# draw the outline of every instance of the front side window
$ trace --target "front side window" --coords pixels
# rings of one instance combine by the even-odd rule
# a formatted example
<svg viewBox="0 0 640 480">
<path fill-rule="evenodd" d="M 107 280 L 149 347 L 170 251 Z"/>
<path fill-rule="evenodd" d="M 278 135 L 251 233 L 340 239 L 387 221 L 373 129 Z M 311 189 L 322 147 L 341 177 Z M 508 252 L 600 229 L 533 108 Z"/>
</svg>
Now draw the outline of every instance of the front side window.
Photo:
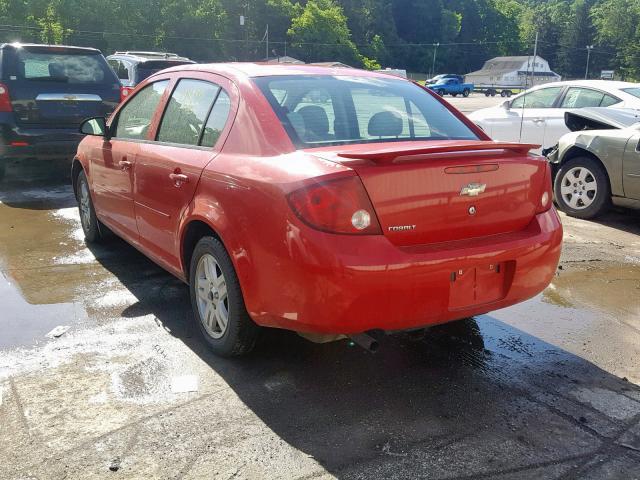
<svg viewBox="0 0 640 480">
<path fill-rule="evenodd" d="M 510 107 L 514 109 L 531 108 L 552 108 L 556 100 L 562 89 L 562 87 L 551 87 L 547 88 L 544 88 L 525 94 L 513 100 Z"/>
<path fill-rule="evenodd" d="M 190 79 L 181 79 L 175 88 L 170 98 L 161 122 L 157 138 L 157 141 L 187 145 L 198 145 L 203 128 L 212 105 L 220 91 L 220 87 L 209 82 Z"/>
<path fill-rule="evenodd" d="M 294 144 L 299 148 L 328 145 L 393 141 L 448 139 L 462 139 L 477 140 L 476 134 L 429 93 L 408 81 L 373 77 L 323 76 L 272 76 L 254 78 L 254 81 L 266 97 Z"/>
<path fill-rule="evenodd" d="M 125 139 L 146 139 L 152 120 L 154 114 L 165 90 L 169 82 L 168 80 L 162 80 L 151 84 L 142 89 L 123 106 L 118 115 L 115 131 L 115 137 Z"/>
</svg>

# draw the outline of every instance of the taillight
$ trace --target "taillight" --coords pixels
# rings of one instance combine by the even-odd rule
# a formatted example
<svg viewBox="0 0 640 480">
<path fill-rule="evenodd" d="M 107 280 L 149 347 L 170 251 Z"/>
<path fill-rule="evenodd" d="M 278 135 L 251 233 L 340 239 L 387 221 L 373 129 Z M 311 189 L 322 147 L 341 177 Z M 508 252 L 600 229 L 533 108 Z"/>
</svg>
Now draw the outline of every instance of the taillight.
<svg viewBox="0 0 640 480">
<path fill-rule="evenodd" d="M 359 177 L 355 176 L 323 181 L 304 187 L 289 194 L 287 198 L 290 205 L 295 214 L 305 223 L 315 229 L 331 233 L 348 234 L 382 234 L 381 229 L 369 198 Z"/>
<path fill-rule="evenodd" d="M 130 94 L 133 90 L 133 88 L 131 87 L 120 86 L 120 102 L 124 101 Z"/>
<path fill-rule="evenodd" d="M 545 160 L 545 169 L 543 181 L 543 186 L 538 206 L 536 213 L 543 213 L 549 210 L 553 202 L 553 191 L 551 169 L 549 162 Z"/>
<path fill-rule="evenodd" d="M 13 110 L 9 93 L 8 87 L 4 84 L 0 84 L 0 112 L 12 112 Z"/>
</svg>

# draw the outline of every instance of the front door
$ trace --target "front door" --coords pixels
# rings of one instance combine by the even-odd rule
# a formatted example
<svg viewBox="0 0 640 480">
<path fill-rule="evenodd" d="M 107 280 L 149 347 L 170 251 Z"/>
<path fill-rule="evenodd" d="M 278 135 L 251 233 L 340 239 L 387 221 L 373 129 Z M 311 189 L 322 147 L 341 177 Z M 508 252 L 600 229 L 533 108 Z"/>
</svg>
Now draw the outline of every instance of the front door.
<svg viewBox="0 0 640 480">
<path fill-rule="evenodd" d="M 168 80 L 156 82 L 144 88 L 128 101 L 117 113 L 110 126 L 112 138 L 103 142 L 102 147 L 92 152 L 91 165 L 92 185 L 96 210 L 108 225 L 131 240 L 137 241 L 138 237 L 134 208 L 133 185 L 135 162 L 142 141 L 146 140 L 152 120 L 168 83 Z"/>
<path fill-rule="evenodd" d="M 554 108 L 563 87 L 556 86 L 537 89 L 515 98 L 510 104 L 509 113 L 516 116 L 511 117 L 516 123 L 511 125 L 513 134 L 517 134 L 515 141 L 537 144 L 547 147 L 555 144 L 551 139 L 558 128 L 557 123 L 558 118 L 563 120 L 563 112 L 558 108 Z"/>
<path fill-rule="evenodd" d="M 135 178 L 135 205 L 137 225 L 141 244 L 154 258 L 174 270 L 180 270 L 180 253 L 178 233 L 181 218 L 193 198 L 203 169 L 216 156 L 218 139 L 226 124 L 230 108 L 230 97 L 219 85 L 201 78 L 183 78 L 178 81 L 167 103 L 165 111 L 155 134 L 156 141 L 142 144 L 136 157 Z"/>
</svg>

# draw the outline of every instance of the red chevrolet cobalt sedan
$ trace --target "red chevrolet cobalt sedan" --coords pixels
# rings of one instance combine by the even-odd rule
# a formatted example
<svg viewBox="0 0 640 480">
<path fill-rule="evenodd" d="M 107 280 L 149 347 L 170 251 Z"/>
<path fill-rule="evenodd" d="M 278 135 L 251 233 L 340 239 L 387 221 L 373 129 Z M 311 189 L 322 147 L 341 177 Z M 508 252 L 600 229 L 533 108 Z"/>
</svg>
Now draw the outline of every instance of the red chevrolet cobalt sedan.
<svg viewBox="0 0 640 480">
<path fill-rule="evenodd" d="M 160 72 L 145 80 L 109 119 L 91 118 L 82 125 L 83 138 L 73 165 L 73 181 L 87 242 L 99 241 L 105 226 L 190 286 L 193 310 L 201 332 L 217 354 L 236 355 L 252 349 L 260 326 L 290 329 L 315 339 L 360 335 L 372 330 L 395 331 L 419 328 L 460 319 L 517 303 L 542 292 L 554 275 L 561 249 L 562 228 L 553 206 L 549 166 L 543 158 L 528 153 L 534 145 L 495 142 L 438 96 L 404 79 L 354 69 L 240 64 L 185 65 Z"/>
</svg>

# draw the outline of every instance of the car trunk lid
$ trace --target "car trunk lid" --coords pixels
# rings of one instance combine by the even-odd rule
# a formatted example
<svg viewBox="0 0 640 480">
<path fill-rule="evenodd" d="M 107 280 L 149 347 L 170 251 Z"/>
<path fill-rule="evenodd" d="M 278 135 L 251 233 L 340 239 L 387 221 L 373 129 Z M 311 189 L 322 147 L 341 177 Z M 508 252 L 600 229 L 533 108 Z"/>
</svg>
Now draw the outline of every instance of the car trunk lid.
<svg viewBox="0 0 640 480">
<path fill-rule="evenodd" d="M 539 204 L 545 176 L 545 159 L 526 153 L 537 145 L 482 141 L 457 141 L 436 142 L 406 142 L 375 144 L 364 144 L 308 149 L 309 153 L 353 168 L 362 180 L 375 210 L 384 233 L 393 244 L 404 246 L 453 241 L 499 234 L 524 229 L 531 221 Z"/>
</svg>

